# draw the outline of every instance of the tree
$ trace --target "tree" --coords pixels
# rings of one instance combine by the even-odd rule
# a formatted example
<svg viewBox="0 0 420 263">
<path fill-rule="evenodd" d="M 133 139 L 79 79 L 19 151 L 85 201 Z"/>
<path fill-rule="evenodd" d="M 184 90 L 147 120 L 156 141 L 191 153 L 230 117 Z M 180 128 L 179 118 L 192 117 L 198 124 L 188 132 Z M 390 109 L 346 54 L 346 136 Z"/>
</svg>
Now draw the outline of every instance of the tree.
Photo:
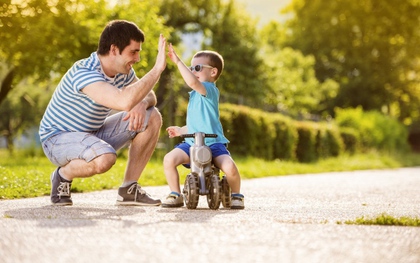
<svg viewBox="0 0 420 263">
<path fill-rule="evenodd" d="M 221 97 L 226 102 L 248 105 L 254 107 L 264 107 L 263 100 L 268 91 L 267 88 L 268 85 L 265 72 L 266 68 L 264 62 L 259 55 L 259 50 L 261 46 L 256 27 L 257 21 L 252 19 L 248 13 L 237 5 L 235 1 L 229 1 L 219 12 L 210 28 L 208 33 L 211 38 L 208 45 L 223 54 L 225 61 L 225 69 L 221 84 L 222 88 Z"/>
<path fill-rule="evenodd" d="M 33 79 L 27 78 L 14 88 L 13 92 L 9 94 L 8 98 L 0 105 L 0 133 L 6 140 L 7 148 L 10 154 L 12 155 L 14 151 L 14 140 L 20 135 L 24 134 L 28 135 L 26 132 L 38 124 L 49 98 L 49 93 L 44 92 L 46 86 L 51 85 L 51 83 L 45 82 L 39 83 L 39 81 L 35 84 Z"/>
<path fill-rule="evenodd" d="M 392 0 L 365 0 L 361 1 L 339 0 L 333 2 L 318 0 L 309 1 L 299 0 L 294 0 L 286 12 L 291 12 L 296 16 L 287 23 L 287 45 L 300 50 L 306 55 L 312 54 L 315 58 L 315 69 L 317 78 L 322 82 L 329 78 L 333 79 L 340 83 L 340 89 L 334 103 L 329 110 L 332 114 L 334 106 L 343 107 L 355 107 L 359 105 L 366 110 L 378 110 L 397 117 L 405 123 L 409 123 L 418 117 L 418 109 L 420 105 L 420 88 L 419 83 L 420 77 L 418 73 L 420 69 L 420 50 L 417 45 L 420 41 L 420 2 L 413 0 L 402 1 Z"/>
<path fill-rule="evenodd" d="M 315 59 L 313 55 L 304 56 L 299 50 L 295 50 L 288 47 L 284 47 L 285 34 L 280 25 L 276 22 L 272 22 L 263 27 L 259 33 L 262 44 L 260 51 L 262 57 L 270 58 L 265 61 L 267 65 L 266 73 L 268 80 L 269 92 L 265 100 L 265 104 L 272 110 L 279 110 L 294 117 L 302 116 L 313 118 L 308 115 L 328 115 L 327 110 L 331 101 L 336 97 L 339 86 L 338 83 L 330 79 L 321 83 L 316 78 L 314 69 Z"/>
<path fill-rule="evenodd" d="M 64 73 L 75 60 L 83 57 L 95 48 L 96 44 L 90 37 L 88 28 L 81 18 L 84 11 L 85 5 L 90 2 L 86 0 L 70 1 L 59 0 L 54 2 L 45 0 L 29 0 L 25 1 L 9 1 L 0 6 L 0 39 L 0 58 L 7 66 L 7 73 L 2 82 L 0 102 L 4 100 L 12 87 L 28 76 L 32 76 L 41 81 L 50 77 L 51 72 Z M 98 1 L 98 6 L 104 5 L 105 1 Z"/>
</svg>

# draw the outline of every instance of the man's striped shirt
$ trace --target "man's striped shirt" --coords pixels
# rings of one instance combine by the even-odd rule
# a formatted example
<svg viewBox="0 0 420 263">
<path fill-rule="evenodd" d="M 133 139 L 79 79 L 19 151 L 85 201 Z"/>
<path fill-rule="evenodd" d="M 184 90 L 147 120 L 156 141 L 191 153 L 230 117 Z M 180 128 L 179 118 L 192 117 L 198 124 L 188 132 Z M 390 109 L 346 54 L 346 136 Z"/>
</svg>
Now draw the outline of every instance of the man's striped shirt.
<svg viewBox="0 0 420 263">
<path fill-rule="evenodd" d="M 63 132 L 75 132 L 79 131 L 88 132 L 97 130 L 102 126 L 111 109 L 97 103 L 81 91 L 85 87 L 90 84 L 97 82 L 106 82 L 120 89 L 129 84 L 135 79 L 135 73 L 133 68 L 129 74 L 118 74 L 113 78 L 106 76 L 101 67 L 100 60 L 94 51 L 89 58 L 80 60 L 75 63 L 62 78 L 55 91 L 48 105 L 40 124 L 39 134 L 42 142 L 51 136 Z"/>
</svg>

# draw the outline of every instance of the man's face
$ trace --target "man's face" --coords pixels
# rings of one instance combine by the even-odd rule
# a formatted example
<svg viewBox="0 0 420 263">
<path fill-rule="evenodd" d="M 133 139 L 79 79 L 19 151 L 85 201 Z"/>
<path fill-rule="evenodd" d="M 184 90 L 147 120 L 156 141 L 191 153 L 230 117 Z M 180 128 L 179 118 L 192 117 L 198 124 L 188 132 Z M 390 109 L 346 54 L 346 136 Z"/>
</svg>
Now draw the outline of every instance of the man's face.
<svg viewBox="0 0 420 263">
<path fill-rule="evenodd" d="M 142 43 L 131 40 L 130 45 L 126 46 L 122 52 L 119 52 L 118 49 L 115 53 L 116 56 L 115 61 L 115 69 L 118 73 L 127 74 L 129 73 L 131 69 L 134 64 L 140 61 L 140 57 L 141 45 Z"/>
</svg>

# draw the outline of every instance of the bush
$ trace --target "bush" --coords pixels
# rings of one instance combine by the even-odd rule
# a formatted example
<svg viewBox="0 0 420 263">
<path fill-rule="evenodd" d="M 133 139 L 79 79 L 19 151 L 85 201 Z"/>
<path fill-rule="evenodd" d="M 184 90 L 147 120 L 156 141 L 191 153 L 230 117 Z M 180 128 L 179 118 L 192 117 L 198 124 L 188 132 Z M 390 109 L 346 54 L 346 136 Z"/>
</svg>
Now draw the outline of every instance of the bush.
<svg viewBox="0 0 420 263">
<path fill-rule="evenodd" d="M 393 118 L 386 116 L 376 111 L 372 111 L 364 112 L 361 107 L 356 108 L 346 109 L 336 109 L 336 122 L 341 127 L 352 128 L 359 131 L 360 142 L 363 149 L 368 149 L 372 148 L 381 150 L 392 151 L 400 150 L 405 151 L 409 150 L 408 139 L 408 132 L 406 127 Z"/>
<path fill-rule="evenodd" d="M 297 140 L 297 132 L 291 119 L 280 114 L 268 113 L 247 107 L 230 104 L 220 104 L 220 117 L 226 136 L 231 141 L 231 146 L 229 150 L 237 154 L 244 155 L 250 155 L 262 158 L 267 160 L 276 159 L 293 159 L 295 156 L 295 152 Z"/>
<path fill-rule="evenodd" d="M 349 153 L 353 154 L 359 151 L 360 144 L 359 141 L 359 132 L 353 128 L 350 128 L 342 127 L 338 130 L 340 131 L 340 135 L 344 144 L 344 150 Z"/>
<path fill-rule="evenodd" d="M 298 133 L 297 128 L 291 119 L 288 118 L 279 114 L 273 115 L 272 122 L 273 127 L 274 125 L 274 130 L 275 134 L 274 139 L 272 143 L 273 149 L 273 156 L 275 159 L 294 160 L 296 159 L 296 151 L 298 139 Z"/>
<path fill-rule="evenodd" d="M 226 105 L 222 110 L 226 111 L 230 111 L 230 126 L 231 128 L 229 134 L 226 134 L 231 144 L 234 148 L 229 150 L 232 150 L 236 153 L 242 155 L 249 155 L 247 154 L 256 155 L 256 148 L 257 140 L 256 136 L 255 131 L 257 124 L 256 120 L 250 115 L 250 109 L 245 107 L 240 106 Z M 222 123 L 224 130 L 226 126 Z"/>
<path fill-rule="evenodd" d="M 244 156 L 252 156 L 268 160 L 276 159 L 289 160 L 297 160 L 301 162 L 310 162 L 320 159 L 338 156 L 344 151 L 351 153 L 355 153 L 362 150 L 375 149 L 392 151 L 399 150 L 408 150 L 408 133 L 406 128 L 396 120 L 385 116 L 377 112 L 363 112 L 362 108 L 350 109 L 336 109 L 336 122 L 320 123 L 305 121 L 295 121 L 288 117 L 277 113 L 269 113 L 243 106 L 231 104 L 220 104 L 220 120 L 223 126 L 225 136 L 230 140 L 229 149 L 232 153 Z M 176 116 L 181 116 L 186 109 L 185 107 L 178 107 Z"/>
<path fill-rule="evenodd" d="M 325 158 L 333 156 L 335 157 L 341 154 L 344 148 L 344 144 L 340 135 L 338 128 L 332 125 L 333 124 L 329 124 L 319 123 L 317 129 L 316 142 L 315 147 L 317 155 L 317 158 Z"/>
<path fill-rule="evenodd" d="M 299 162 L 311 162 L 317 160 L 316 147 L 316 130 L 313 123 L 300 121 L 295 123 L 297 128 L 298 135 L 298 139 L 296 151 L 296 156 Z"/>
</svg>

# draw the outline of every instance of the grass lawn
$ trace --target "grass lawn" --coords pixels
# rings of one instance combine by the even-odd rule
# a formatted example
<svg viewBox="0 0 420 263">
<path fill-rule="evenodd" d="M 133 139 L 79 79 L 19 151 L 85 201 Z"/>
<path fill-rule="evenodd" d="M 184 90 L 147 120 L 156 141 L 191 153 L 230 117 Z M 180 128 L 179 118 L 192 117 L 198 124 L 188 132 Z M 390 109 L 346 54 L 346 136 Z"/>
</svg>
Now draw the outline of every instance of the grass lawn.
<svg viewBox="0 0 420 263">
<path fill-rule="evenodd" d="M 375 169 L 384 169 L 415 166 L 420 166 L 420 154 L 408 153 L 410 154 L 387 154 L 375 152 L 352 155 L 344 155 L 337 158 L 331 158 L 307 164 L 279 160 L 269 161 L 251 157 L 237 157 L 233 156 L 240 170 L 242 179 L 257 178 L 272 176 L 285 176 L 295 174 L 320 173 L 324 172 Z M 0 199 L 9 199 L 42 196 L 49 195 L 50 189 L 50 175 L 55 168 L 46 157 L 40 154 L 36 156 L 28 156 L 23 152 L 18 152 L 11 158 L 5 150 L 0 150 Z M 106 189 L 114 189 L 119 187 L 122 181 L 126 163 L 126 157 L 122 156 L 118 158 L 116 165 L 106 173 L 88 178 L 74 180 L 72 186 L 72 192 L 85 192 Z M 139 181 L 142 186 L 151 186 L 166 185 L 166 180 L 163 172 L 162 161 L 162 156 L 154 156 L 148 164 Z M 179 167 L 182 184 L 188 171 L 185 167 Z"/>
</svg>

